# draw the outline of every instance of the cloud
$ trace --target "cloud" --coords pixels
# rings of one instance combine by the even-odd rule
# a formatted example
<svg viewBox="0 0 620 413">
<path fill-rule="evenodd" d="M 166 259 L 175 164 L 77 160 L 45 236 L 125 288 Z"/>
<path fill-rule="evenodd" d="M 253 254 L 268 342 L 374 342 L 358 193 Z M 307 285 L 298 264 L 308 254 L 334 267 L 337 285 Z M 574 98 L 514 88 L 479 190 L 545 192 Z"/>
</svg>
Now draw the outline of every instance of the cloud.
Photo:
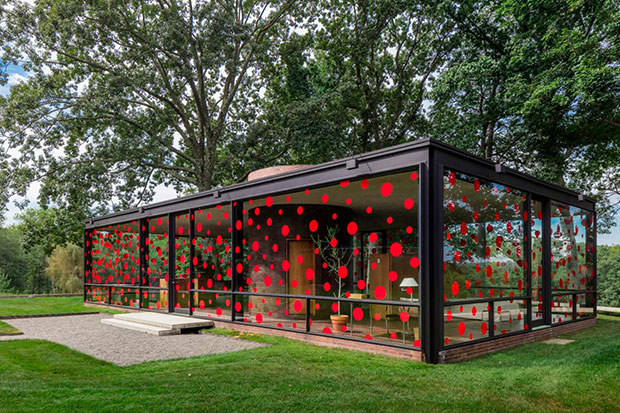
<svg viewBox="0 0 620 413">
<path fill-rule="evenodd" d="M 28 78 L 26 76 L 19 73 L 14 72 L 9 74 L 7 83 L 3 86 L 0 86 L 0 95 L 4 96 L 8 95 L 12 86 L 25 82 Z"/>
</svg>

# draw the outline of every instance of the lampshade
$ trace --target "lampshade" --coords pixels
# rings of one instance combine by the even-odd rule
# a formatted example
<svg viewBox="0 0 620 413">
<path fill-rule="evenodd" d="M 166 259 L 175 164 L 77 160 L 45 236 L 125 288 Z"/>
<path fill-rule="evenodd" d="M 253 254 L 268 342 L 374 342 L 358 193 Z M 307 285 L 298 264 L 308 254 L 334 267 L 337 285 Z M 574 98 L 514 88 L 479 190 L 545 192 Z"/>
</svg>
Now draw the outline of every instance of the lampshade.
<svg viewBox="0 0 620 413">
<path fill-rule="evenodd" d="M 417 287 L 418 285 L 418 284 L 414 278 L 408 277 L 410 278 L 404 278 L 401 283 L 399 287 L 402 288 L 413 287 Z"/>
</svg>

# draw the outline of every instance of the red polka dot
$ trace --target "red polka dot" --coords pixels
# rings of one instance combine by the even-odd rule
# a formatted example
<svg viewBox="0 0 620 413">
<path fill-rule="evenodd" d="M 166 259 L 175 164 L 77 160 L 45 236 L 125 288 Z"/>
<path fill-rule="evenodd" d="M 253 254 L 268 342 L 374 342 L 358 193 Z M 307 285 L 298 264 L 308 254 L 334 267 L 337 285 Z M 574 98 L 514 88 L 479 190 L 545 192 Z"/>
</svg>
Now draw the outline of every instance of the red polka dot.
<svg viewBox="0 0 620 413">
<path fill-rule="evenodd" d="M 350 235 L 354 235 L 357 231 L 358 227 L 356 223 L 354 222 L 350 222 L 347 227 L 347 231 Z"/>
<path fill-rule="evenodd" d="M 377 286 L 374 290 L 374 294 L 376 298 L 376 299 L 380 300 L 384 299 L 386 295 L 386 291 L 384 287 L 380 286 Z"/>
<path fill-rule="evenodd" d="M 196 228 L 197 232 L 201 232 L 202 230 L 202 225 L 201 223 L 197 223 Z"/>
<path fill-rule="evenodd" d="M 331 289 L 331 284 L 329 282 L 325 282 L 323 286 L 324 290 L 327 292 L 329 292 Z"/>
<path fill-rule="evenodd" d="M 252 244 L 252 247 L 253 251 L 258 251 L 259 247 L 259 243 L 256 241 L 255 240 Z"/>
<path fill-rule="evenodd" d="M 413 199 L 409 198 L 404 201 L 404 205 L 405 209 L 412 209 L 414 205 L 414 203 Z"/>
<path fill-rule="evenodd" d="M 358 279 L 357 285 L 358 289 L 362 290 L 364 289 L 366 285 L 365 281 L 360 279 L 359 281 Z"/>
<path fill-rule="evenodd" d="M 460 231 L 462 235 L 466 235 L 467 233 L 467 224 L 463 221 L 460 226 Z"/>
<path fill-rule="evenodd" d="M 267 207 L 271 207 L 273 204 L 273 198 L 270 196 L 269 195 L 266 199 L 266 205 Z"/>
<path fill-rule="evenodd" d="M 205 304 L 203 300 L 200 300 L 199 304 L 199 308 L 202 309 L 206 308 L 205 307 Z"/>
<path fill-rule="evenodd" d="M 267 288 L 268 287 L 271 285 L 272 281 L 271 277 L 269 276 L 265 276 L 264 280 L 264 284 Z"/>
<path fill-rule="evenodd" d="M 216 310 L 216 314 L 217 316 L 221 316 L 222 314 L 222 309 L 218 307 Z"/>
<path fill-rule="evenodd" d="M 263 317 L 261 313 L 257 313 L 256 316 L 256 321 L 258 324 L 262 323 L 263 319 Z"/>
<path fill-rule="evenodd" d="M 391 282 L 395 282 L 397 280 L 398 276 L 397 272 L 395 271 L 391 271 L 388 273 L 388 277 Z"/>
<path fill-rule="evenodd" d="M 394 242 L 390 247 L 390 252 L 392 256 L 397 257 L 401 255 L 402 253 L 402 245 L 398 242 Z"/>
<path fill-rule="evenodd" d="M 487 326 L 486 322 L 482 322 L 481 327 L 481 333 L 484 335 L 488 334 L 487 333 Z"/>
<path fill-rule="evenodd" d="M 356 307 L 355 309 L 354 307 L 352 314 L 353 318 L 357 321 L 361 321 L 362 320 L 364 316 L 363 311 L 360 307 Z"/>
<path fill-rule="evenodd" d="M 350 182 L 349 180 L 344 180 L 346 181 L 341 181 L 340 183 L 341 187 L 345 188 L 346 187 L 348 186 Z"/>
<path fill-rule="evenodd" d="M 457 281 L 454 281 L 452 284 L 451 289 L 453 296 L 457 296 L 459 292 L 459 285 Z"/>
<path fill-rule="evenodd" d="M 363 189 L 367 189 L 369 185 L 369 181 L 366 179 L 365 179 L 361 181 L 361 188 Z"/>
<path fill-rule="evenodd" d="M 324 335 L 325 334 L 332 334 L 332 332 L 330 328 L 328 327 L 324 327 L 322 331 Z"/>
<path fill-rule="evenodd" d="M 412 180 L 416 180 L 418 179 L 418 175 L 417 172 L 413 172 L 410 176 L 410 177 Z"/>
<path fill-rule="evenodd" d="M 463 321 L 461 321 L 458 326 L 458 329 L 459 335 L 463 336 L 465 333 L 465 325 Z"/>
<path fill-rule="evenodd" d="M 328 203 L 329 199 L 329 196 L 327 194 L 323 194 L 321 198 L 321 201 L 324 203 Z"/>
<path fill-rule="evenodd" d="M 338 276 L 343 279 L 347 277 L 348 273 L 348 269 L 344 266 L 340 266 L 338 269 Z"/>
<path fill-rule="evenodd" d="M 382 195 L 385 197 L 387 197 L 391 195 L 393 190 L 392 184 L 388 182 L 384 182 L 386 183 L 383 183 L 380 190 Z"/>
<path fill-rule="evenodd" d="M 302 304 L 300 300 L 296 300 L 294 303 L 294 310 L 299 313 L 300 312 L 302 311 Z"/>
<path fill-rule="evenodd" d="M 313 269 L 312 268 L 308 268 L 305 273 L 306 279 L 310 281 L 310 280 L 314 279 L 315 273 Z"/>
<path fill-rule="evenodd" d="M 289 229 L 288 225 L 283 225 L 281 231 L 282 235 L 286 237 L 287 236 L 289 235 Z"/>
<path fill-rule="evenodd" d="M 418 268 L 420 264 L 420 262 L 418 258 L 416 257 L 412 257 L 410 260 L 410 266 L 413 268 Z"/>
<path fill-rule="evenodd" d="M 404 311 L 403 310 L 400 314 L 400 318 L 403 323 L 407 323 L 405 322 L 409 321 L 409 316 L 408 312 Z"/>
<path fill-rule="evenodd" d="M 451 310 L 448 310 L 446 314 L 446 317 L 447 321 L 451 321 L 452 319 L 452 314 Z"/>
<path fill-rule="evenodd" d="M 285 270 L 285 272 L 289 270 L 290 266 L 290 264 L 288 260 L 284 260 L 282 263 L 282 268 L 284 272 Z"/>
<path fill-rule="evenodd" d="M 303 262 L 303 257 L 302 255 L 298 255 L 296 259 L 296 261 L 299 263 L 297 264 L 302 264 Z"/>
<path fill-rule="evenodd" d="M 311 220 L 309 224 L 309 228 L 311 232 L 316 232 L 318 228 L 318 222 L 315 220 Z"/>
</svg>

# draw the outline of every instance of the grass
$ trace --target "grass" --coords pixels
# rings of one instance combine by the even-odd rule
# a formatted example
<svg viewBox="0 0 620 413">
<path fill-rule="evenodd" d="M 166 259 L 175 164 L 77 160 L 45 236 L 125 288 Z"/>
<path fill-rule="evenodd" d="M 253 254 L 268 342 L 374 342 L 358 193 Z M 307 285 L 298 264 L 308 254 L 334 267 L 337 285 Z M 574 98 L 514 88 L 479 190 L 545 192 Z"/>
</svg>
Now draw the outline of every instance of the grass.
<svg viewBox="0 0 620 413">
<path fill-rule="evenodd" d="M 123 311 L 119 311 L 103 308 L 96 308 L 84 306 L 83 301 L 83 297 L 80 296 L 76 297 L 41 297 L 31 298 L 25 297 L 0 299 L 0 318 L 10 316 L 36 315 L 68 313 L 95 312 L 119 313 Z"/>
<path fill-rule="evenodd" d="M 535 343 L 454 365 L 430 365 L 352 351 L 314 346 L 283 338 L 221 330 L 215 332 L 273 344 L 266 347 L 241 352 L 145 363 L 126 367 L 118 367 L 51 342 L 32 340 L 0 341 L 0 410 L 27 411 L 251 411 L 351 412 L 356 411 L 471 411 L 482 412 L 505 411 L 559 411 L 620 412 L 620 318 L 602 316 L 596 327 L 563 336 L 577 341 L 564 346 Z"/>
<path fill-rule="evenodd" d="M 12 335 L 21 334 L 21 331 L 10 325 L 4 322 L 0 321 L 0 336 L 3 335 Z"/>
</svg>

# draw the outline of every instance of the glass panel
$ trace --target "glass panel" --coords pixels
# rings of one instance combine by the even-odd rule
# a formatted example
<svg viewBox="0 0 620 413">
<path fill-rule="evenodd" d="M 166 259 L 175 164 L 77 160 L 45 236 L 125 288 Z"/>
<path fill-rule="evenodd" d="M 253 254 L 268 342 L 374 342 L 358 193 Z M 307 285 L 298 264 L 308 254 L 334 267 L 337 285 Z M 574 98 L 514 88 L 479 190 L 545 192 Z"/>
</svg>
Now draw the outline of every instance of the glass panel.
<svg viewBox="0 0 620 413">
<path fill-rule="evenodd" d="M 588 294 L 579 294 L 577 304 L 577 319 L 592 317 L 594 314 L 594 307 L 595 295 L 592 293 Z"/>
<path fill-rule="evenodd" d="M 94 229 L 92 233 L 93 263 L 93 271 L 92 282 L 99 284 L 117 284 L 139 285 L 139 231 L 138 226 L 135 221 L 130 223 L 126 223 Z"/>
<path fill-rule="evenodd" d="M 94 303 L 107 303 L 108 287 L 92 286 L 86 286 L 86 301 Z"/>
<path fill-rule="evenodd" d="M 555 324 L 573 320 L 573 294 L 568 294 L 566 295 L 554 296 L 552 302 L 552 323 Z"/>
<path fill-rule="evenodd" d="M 446 346 L 476 340 L 489 336 L 489 305 L 486 303 L 479 303 L 448 305 L 444 305 L 444 342 Z"/>
<path fill-rule="evenodd" d="M 523 256 L 523 246 L 527 240 L 524 228 L 526 194 L 511 188 L 452 171 L 447 171 L 444 178 L 444 299 L 449 300 L 461 300 L 470 298 L 523 296 L 527 294 L 525 260 Z"/>
<path fill-rule="evenodd" d="M 494 321 L 494 332 L 495 336 L 501 335 L 514 332 L 528 329 L 527 322 L 527 300 L 509 300 L 505 301 L 498 301 L 494 303 L 495 316 Z"/>
<path fill-rule="evenodd" d="M 145 255 L 148 266 L 146 269 L 146 277 L 143 281 L 143 286 L 156 287 L 167 289 L 169 280 L 168 268 L 168 253 L 169 249 L 168 242 L 168 216 L 160 216 L 162 217 L 147 218 L 148 236 L 145 241 L 146 247 Z M 161 302 L 164 308 L 168 308 L 166 295 L 165 305 Z"/>
<path fill-rule="evenodd" d="M 280 328 L 295 329 L 305 331 L 305 320 L 306 304 L 304 298 L 299 298 L 291 299 L 275 297 L 245 296 L 243 302 L 237 304 L 237 309 L 241 308 L 243 313 L 237 312 L 237 317 L 242 317 L 243 322 L 254 323 L 261 325 Z M 314 301 L 312 301 L 311 315 L 314 312 Z"/>
<path fill-rule="evenodd" d="M 231 320 L 231 294 L 212 292 L 194 292 L 193 294 L 194 306 L 193 315 L 210 318 L 227 320 Z"/>
<path fill-rule="evenodd" d="M 190 248 L 189 229 L 190 221 L 189 213 L 174 216 L 175 218 L 175 276 L 174 285 L 175 301 L 175 309 L 189 309 L 190 299 Z"/>
<path fill-rule="evenodd" d="M 543 220 L 542 215 L 542 203 L 536 200 L 532 200 L 531 211 L 532 215 L 531 220 L 531 263 L 532 267 L 531 271 L 532 289 L 532 322 L 543 320 L 543 263 L 542 259 L 543 255 L 542 248 L 543 241 L 542 230 L 542 224 Z"/>
<path fill-rule="evenodd" d="M 131 307 L 135 308 L 139 308 L 139 303 L 138 299 L 139 295 L 139 289 L 135 288 L 115 287 L 111 287 L 111 304 L 115 305 Z"/>
<path fill-rule="evenodd" d="M 243 283 L 247 291 L 301 295 L 318 295 L 364 299 L 418 301 L 418 271 L 420 263 L 418 255 L 417 213 L 418 174 L 414 170 L 397 174 L 343 182 L 330 186 L 246 201 L 244 205 L 243 214 L 246 278 Z M 288 306 L 277 307 L 270 310 L 280 318 Z"/>
<path fill-rule="evenodd" d="M 141 307 L 146 309 L 155 310 L 168 311 L 168 292 L 167 288 L 165 289 L 142 289 L 142 294 Z"/>
<path fill-rule="evenodd" d="M 594 251 L 593 215 L 585 210 L 571 206 L 551 202 L 551 229 L 552 233 L 551 242 L 552 263 L 551 282 L 553 292 L 566 291 L 577 291 L 590 290 L 594 288 Z"/>
<path fill-rule="evenodd" d="M 226 204 L 206 209 L 195 210 L 194 223 L 194 229 L 195 237 L 192 241 L 195 247 L 195 256 L 193 262 L 194 270 L 193 290 L 213 290 L 230 291 L 231 287 L 232 274 L 231 261 L 232 257 L 231 244 L 231 228 L 230 205 Z"/>
</svg>

